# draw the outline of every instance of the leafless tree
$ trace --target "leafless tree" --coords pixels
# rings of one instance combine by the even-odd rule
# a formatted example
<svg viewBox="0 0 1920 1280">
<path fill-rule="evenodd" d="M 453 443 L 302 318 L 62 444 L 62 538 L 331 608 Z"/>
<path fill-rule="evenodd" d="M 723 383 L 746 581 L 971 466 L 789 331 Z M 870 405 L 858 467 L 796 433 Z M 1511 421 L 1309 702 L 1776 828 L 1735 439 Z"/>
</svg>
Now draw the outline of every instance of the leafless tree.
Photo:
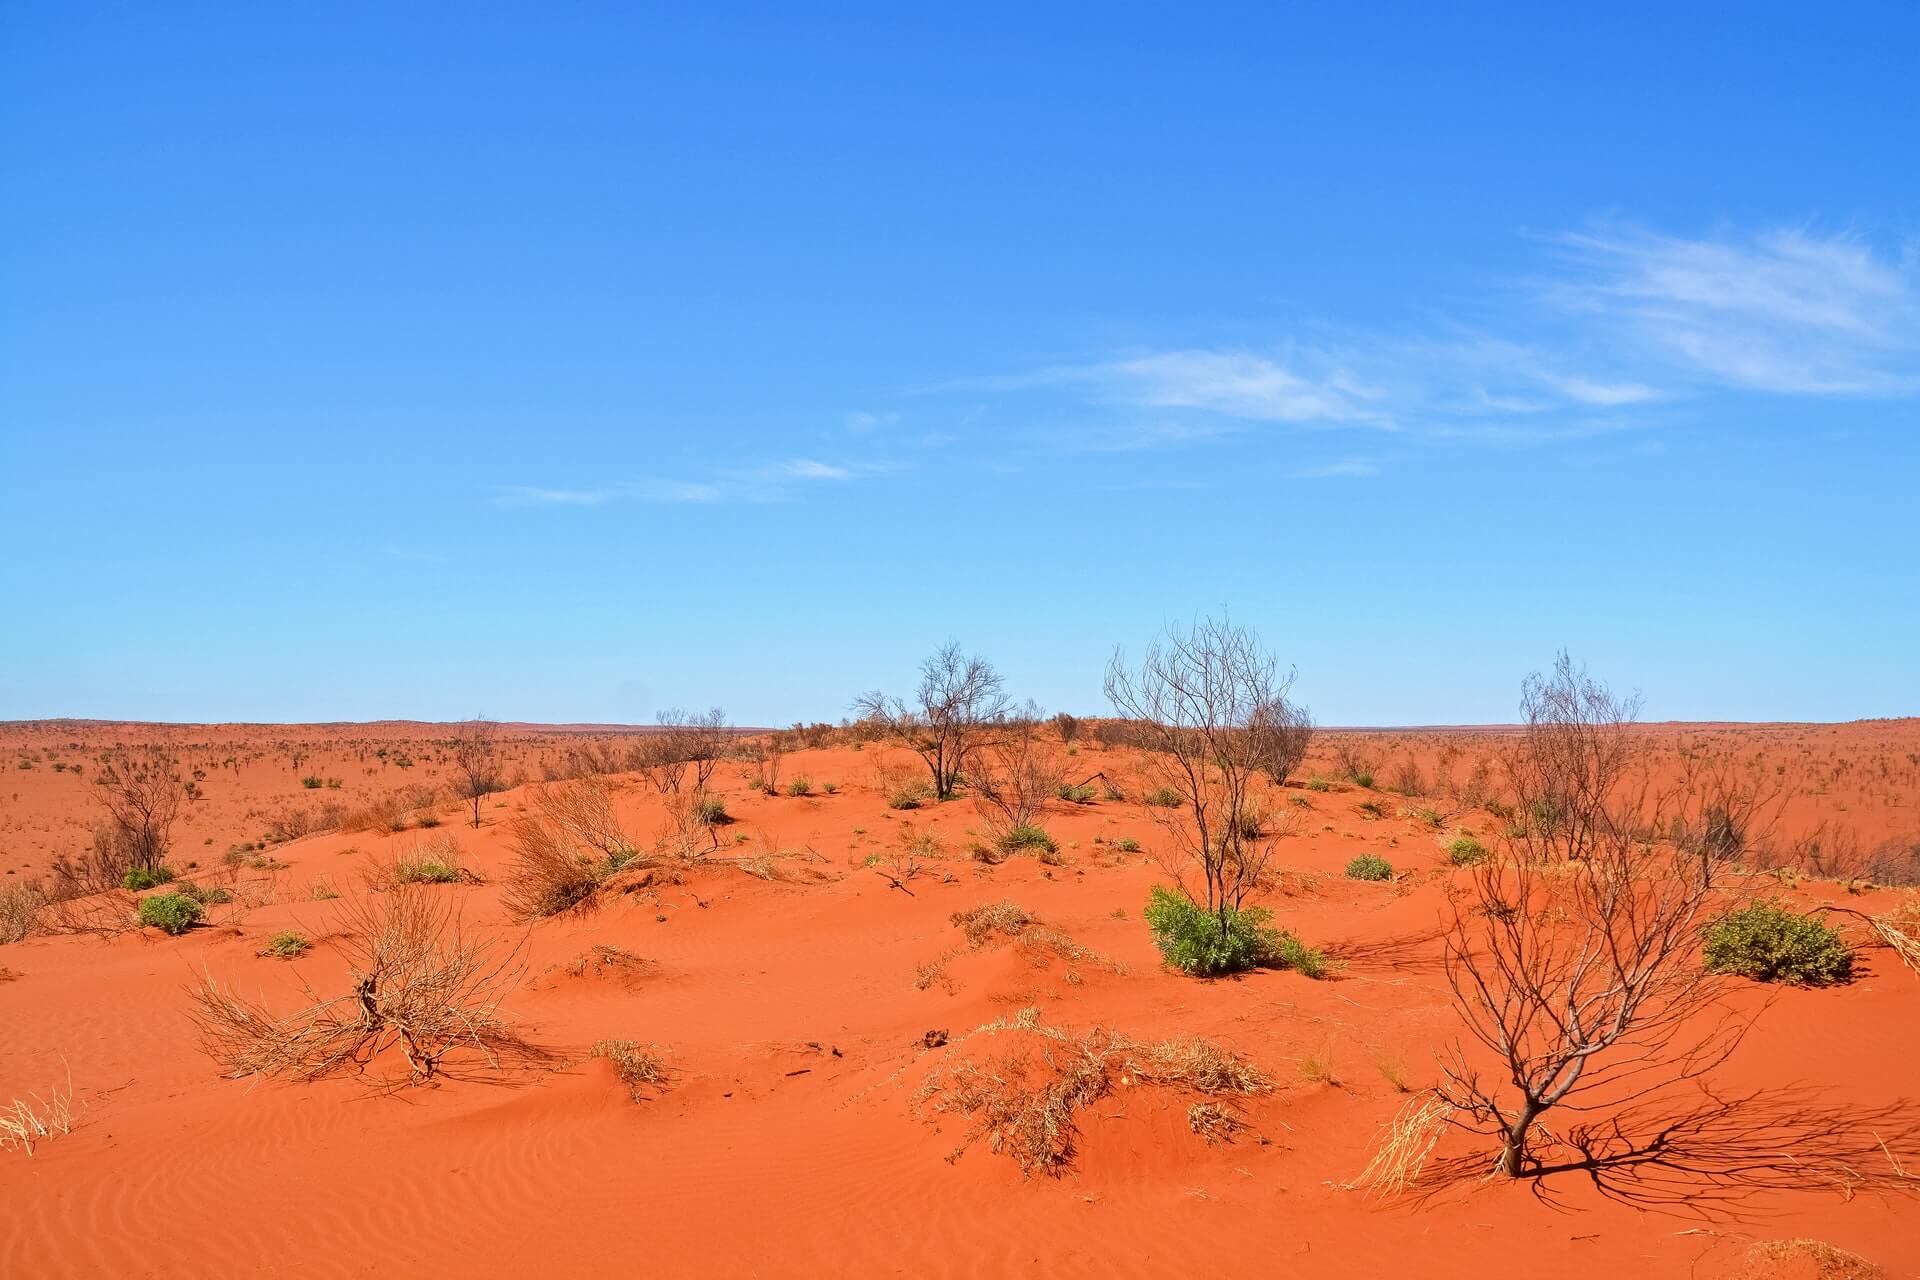
<svg viewBox="0 0 1920 1280">
<path fill-rule="evenodd" d="M 1620 834 L 1608 828 L 1618 819 L 1631 823 L 1638 817 L 1625 812 L 1622 792 L 1635 751 L 1634 724 L 1641 704 L 1637 696 L 1619 696 L 1597 683 L 1563 651 L 1558 655 L 1551 677 L 1535 673 L 1523 683 L 1522 705 L 1523 731 L 1505 753 L 1506 772 L 1516 800 L 1523 852 L 1539 861 L 1582 858 L 1601 840 Z"/>
<path fill-rule="evenodd" d="M 1311 745 L 1315 727 L 1308 709 L 1287 697 L 1290 675 L 1281 685 L 1280 694 L 1274 701 L 1256 709 L 1251 719 L 1249 730 L 1261 755 L 1261 766 L 1274 786 L 1283 785 L 1304 759 Z"/>
<path fill-rule="evenodd" d="M 1004 714 L 1008 705 L 1001 676 L 986 659 L 964 654 L 957 642 L 950 642 L 922 663 L 920 682 L 912 703 L 874 691 L 855 700 L 854 712 L 901 738 L 923 759 L 931 774 L 937 799 L 951 799 L 982 730 Z"/>
<path fill-rule="evenodd" d="M 455 794 L 470 803 L 472 811 L 472 825 L 477 828 L 481 825 L 482 801 L 501 787 L 501 773 L 498 755 L 497 723 L 483 718 L 477 718 L 461 725 L 451 745 Z"/>
<path fill-rule="evenodd" d="M 157 747 L 133 750 L 117 749 L 107 754 L 92 778 L 93 790 L 108 813 L 108 823 L 98 841 L 96 861 L 102 863 L 101 871 L 114 882 L 131 867 L 155 872 L 163 865 L 184 792 L 183 782 L 173 757 Z"/>
<path fill-rule="evenodd" d="M 1078 718 L 1066 712 L 1059 712 L 1052 719 L 1063 745 L 1072 745 L 1078 736 L 1081 726 Z"/>
<path fill-rule="evenodd" d="M 694 795 L 703 794 L 707 791 L 714 769 L 725 754 L 732 735 L 722 708 L 714 707 L 704 713 L 692 714 L 676 708 L 657 712 L 660 729 L 642 744 L 646 771 L 655 788 L 663 795 L 678 795 L 691 771 Z"/>
<path fill-rule="evenodd" d="M 1527 681 L 1528 739 L 1515 755 L 1517 785 L 1530 814 L 1550 817 L 1513 830 L 1502 853 L 1472 869 L 1469 890 L 1456 901 L 1446 944 L 1446 971 L 1467 1035 L 1484 1053 L 1456 1042 L 1439 1093 L 1465 1125 L 1499 1139 L 1496 1173 L 1519 1177 L 1537 1168 L 1538 1121 L 1552 1107 L 1580 1109 L 1592 1101 L 1618 1106 L 1708 1071 L 1732 1051 L 1745 1027 L 1735 1019 L 1710 1013 L 1721 986 L 1700 960 L 1700 935 L 1717 901 L 1718 881 L 1732 857 L 1701 857 L 1696 850 L 1643 837 L 1640 793 L 1625 783 L 1636 756 L 1628 731 L 1636 706 L 1591 681 L 1562 655 L 1552 680 Z M 1700 796 L 1664 796 L 1668 822 L 1695 823 L 1703 808 Z"/>
<path fill-rule="evenodd" d="M 1030 702 L 1024 707 L 1003 716 L 983 733 L 982 740 L 972 754 L 968 774 L 976 806 L 995 837 L 1003 837 L 1015 828 L 1033 824 L 1064 781 L 1064 769 L 1059 751 L 1041 732 L 1042 711 Z"/>
<path fill-rule="evenodd" d="M 756 775 L 765 794 L 777 796 L 782 762 L 789 745 L 789 734 L 776 731 L 754 739 L 747 749 L 748 755 L 756 767 Z"/>
<path fill-rule="evenodd" d="M 1192 900 L 1226 918 L 1261 880 L 1272 852 L 1272 834 L 1258 823 L 1254 783 L 1273 764 L 1275 748 L 1267 727 L 1292 715 L 1287 697 L 1292 681 L 1249 629 L 1209 617 L 1182 631 L 1175 628 L 1149 646 L 1138 669 L 1131 669 L 1118 649 L 1108 664 L 1104 689 L 1119 714 L 1133 724 L 1137 744 L 1147 749 L 1149 766 L 1183 800 L 1179 808 L 1156 810 L 1173 841 L 1165 866 Z M 1197 893 L 1186 876 L 1197 867 L 1203 882 Z"/>
</svg>

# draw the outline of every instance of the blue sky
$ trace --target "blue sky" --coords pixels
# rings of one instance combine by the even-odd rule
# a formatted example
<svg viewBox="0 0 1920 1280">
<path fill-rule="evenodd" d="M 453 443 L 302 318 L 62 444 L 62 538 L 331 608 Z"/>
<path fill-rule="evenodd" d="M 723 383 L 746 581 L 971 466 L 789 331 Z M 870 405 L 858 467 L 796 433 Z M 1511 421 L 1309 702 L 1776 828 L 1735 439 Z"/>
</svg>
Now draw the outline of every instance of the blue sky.
<svg viewBox="0 0 1920 1280">
<path fill-rule="evenodd" d="M 1831 719 L 1920 712 L 1920 106 L 1920 13 L 1911 6 L 1598 6 L 1576 18 L 1535 7 L 1023 6 L 86 6 L 13 0 L 0 13 L 0 715 L 213 719 L 502 718 L 646 721 L 658 707 L 720 703 L 744 723 L 839 717 L 863 688 L 905 688 L 919 657 L 951 636 L 997 660 L 1019 695 L 1095 713 L 1106 654 L 1198 612 L 1227 607 L 1300 671 L 1298 690 L 1324 724 L 1510 719 L 1522 676 L 1567 647 L 1662 718 Z"/>
</svg>

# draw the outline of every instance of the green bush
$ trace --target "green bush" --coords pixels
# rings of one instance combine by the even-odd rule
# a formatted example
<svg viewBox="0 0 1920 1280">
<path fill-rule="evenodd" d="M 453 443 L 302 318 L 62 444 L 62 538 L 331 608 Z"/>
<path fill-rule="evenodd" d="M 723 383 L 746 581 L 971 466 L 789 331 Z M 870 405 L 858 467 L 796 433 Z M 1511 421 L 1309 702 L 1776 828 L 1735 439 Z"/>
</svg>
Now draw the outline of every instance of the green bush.
<svg viewBox="0 0 1920 1280">
<path fill-rule="evenodd" d="M 1361 854 L 1352 859 L 1345 868 L 1347 878 L 1369 881 L 1384 881 L 1392 879 L 1393 869 L 1388 860 L 1373 854 Z"/>
<path fill-rule="evenodd" d="M 270 936 L 259 954 L 268 957 L 284 959 L 295 958 L 310 949 L 311 943 L 303 934 L 293 930 L 283 930 Z"/>
<path fill-rule="evenodd" d="M 1077 804 L 1084 805 L 1092 803 L 1097 793 L 1091 784 L 1062 784 L 1056 790 L 1057 798 Z"/>
<path fill-rule="evenodd" d="M 1367 772 L 1362 772 L 1354 775 L 1353 780 L 1357 786 L 1367 789 L 1372 789 L 1374 786 L 1374 778 L 1372 774 Z"/>
<path fill-rule="evenodd" d="M 1330 790 L 1330 784 L 1327 780 L 1316 775 L 1308 779 L 1304 784 L 1306 790 L 1317 792 L 1326 792 Z"/>
<path fill-rule="evenodd" d="M 1474 865 L 1484 861 L 1488 855 L 1486 847 L 1471 834 L 1461 834 L 1455 838 L 1444 848 L 1449 862 L 1456 866 Z"/>
<path fill-rule="evenodd" d="M 1003 854 L 1012 854 L 1026 850 L 1034 850 L 1044 855 L 1057 852 L 1057 843 L 1045 829 L 1032 824 L 1019 824 L 998 837 L 996 844 Z"/>
<path fill-rule="evenodd" d="M 176 892 L 189 897 L 204 905 L 224 904 L 232 901 L 232 893 L 223 887 L 201 887 L 190 881 L 181 881 L 176 886 Z"/>
<path fill-rule="evenodd" d="M 1757 901 L 1720 919 L 1707 929 L 1704 952 L 1707 969 L 1761 981 L 1813 986 L 1834 985 L 1852 980 L 1853 953 L 1838 932 L 1812 915 L 1797 913 L 1773 903 Z"/>
<path fill-rule="evenodd" d="M 694 812 L 697 820 L 708 826 L 723 825 L 731 821 L 724 798 L 716 795 L 702 796 L 694 803 Z M 803 795 L 805 791 L 794 791 L 795 795 Z"/>
<path fill-rule="evenodd" d="M 200 902 L 183 893 L 165 893 L 142 899 L 139 907 L 138 920 L 142 926 L 154 926 L 171 935 L 182 934 L 201 919 L 203 912 Z"/>
<path fill-rule="evenodd" d="M 1147 792 L 1142 798 L 1144 804 L 1155 807 L 1174 808 L 1180 807 L 1183 801 L 1181 795 L 1170 787 L 1163 786 Z"/>
<path fill-rule="evenodd" d="M 323 785 L 323 779 L 318 776 L 309 775 L 301 779 L 302 786 L 307 789 L 320 789 Z"/>
<path fill-rule="evenodd" d="M 462 871 L 452 858 L 445 858 L 431 854 L 423 854 L 411 856 L 403 856 L 395 860 L 393 867 L 395 879 L 402 883 L 459 883 L 463 878 Z"/>
<path fill-rule="evenodd" d="M 1320 977 L 1326 970 L 1326 956 L 1304 945 L 1289 933 L 1270 927 L 1271 912 L 1260 907 L 1230 908 L 1223 913 L 1210 911 L 1177 892 L 1154 885 L 1145 914 L 1155 943 L 1168 965 L 1194 976 L 1208 977 L 1266 967 L 1297 969 L 1308 977 Z"/>
<path fill-rule="evenodd" d="M 1138 852 L 1141 847 L 1137 839 L 1130 837 L 1122 837 L 1114 842 L 1114 848 L 1121 852 Z"/>
<path fill-rule="evenodd" d="M 126 871 L 121 882 L 124 889 L 136 892 L 141 892 L 174 880 L 174 874 L 170 868 L 163 866 L 155 870 L 135 866 Z"/>
</svg>

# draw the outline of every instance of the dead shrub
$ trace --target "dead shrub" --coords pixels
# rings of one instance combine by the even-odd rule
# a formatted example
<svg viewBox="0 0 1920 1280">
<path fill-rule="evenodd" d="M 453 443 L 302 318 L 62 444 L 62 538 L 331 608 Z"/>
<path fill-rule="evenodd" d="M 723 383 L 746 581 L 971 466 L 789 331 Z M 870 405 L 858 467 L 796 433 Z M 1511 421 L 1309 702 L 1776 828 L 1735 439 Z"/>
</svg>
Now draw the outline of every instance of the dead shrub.
<svg viewBox="0 0 1920 1280">
<path fill-rule="evenodd" d="M 406 1076 L 381 1081 L 383 1087 L 417 1086 L 441 1077 L 506 1082 L 519 1073 L 555 1061 L 554 1053 L 527 1040 L 502 1014 L 501 1002 L 522 978 L 521 944 L 504 946 L 467 935 L 448 897 L 404 886 L 338 912 L 338 949 L 348 962 L 352 979 L 346 992 L 324 997 L 305 986 L 306 1006 L 279 1016 L 262 1003 L 232 994 L 208 974 L 188 988 L 203 1047 L 230 1079 L 258 1075 L 311 1081 L 338 1074 L 365 1073 L 393 1051 L 406 1061 Z"/>
<path fill-rule="evenodd" d="M 629 1039 L 602 1039 L 593 1045 L 590 1056 L 608 1061 L 612 1066 L 619 1081 L 628 1088 L 632 1100 L 636 1102 L 646 1101 L 649 1089 L 664 1085 L 665 1069 L 656 1051 Z"/>
<path fill-rule="evenodd" d="M 968 1120 L 966 1135 L 949 1158 L 956 1159 L 969 1147 L 984 1140 L 991 1151 L 1011 1157 L 1028 1177 L 1037 1172 L 1058 1177 L 1073 1162 L 1079 1139 L 1076 1114 L 1123 1084 L 1142 1084 L 1181 1089 L 1210 1096 L 1245 1096 L 1272 1088 L 1257 1067 L 1205 1040 L 1175 1040 L 1142 1044 L 1100 1026 L 1077 1036 L 1042 1024 L 1037 1010 L 1027 1008 L 1010 1018 L 985 1025 L 948 1048 L 948 1055 L 979 1035 L 1021 1034 L 1022 1043 L 1000 1057 L 942 1062 L 927 1075 L 913 1105 L 919 1117 L 954 1115 Z"/>
<path fill-rule="evenodd" d="M 28 937 L 37 927 L 40 910 L 46 904 L 46 897 L 37 881 L 30 880 L 0 887 L 0 944 L 16 942 Z"/>
<path fill-rule="evenodd" d="M 961 912 L 954 912 L 950 918 L 951 923 L 962 929 L 969 945 L 976 948 L 983 946 L 997 933 L 1008 939 L 1015 938 L 1037 922 L 1036 918 L 1012 901 L 1003 899 L 997 902 L 982 904 Z"/>
</svg>

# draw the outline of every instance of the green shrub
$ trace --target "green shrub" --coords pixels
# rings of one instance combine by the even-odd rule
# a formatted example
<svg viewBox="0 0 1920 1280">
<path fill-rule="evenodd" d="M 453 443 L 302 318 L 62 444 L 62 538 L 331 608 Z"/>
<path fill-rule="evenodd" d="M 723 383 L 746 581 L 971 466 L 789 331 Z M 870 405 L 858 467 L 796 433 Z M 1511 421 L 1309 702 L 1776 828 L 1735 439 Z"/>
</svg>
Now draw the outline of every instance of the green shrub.
<svg viewBox="0 0 1920 1280">
<path fill-rule="evenodd" d="M 1043 855 L 1055 853 L 1058 845 L 1052 836 L 1042 828 L 1033 824 L 1018 824 L 998 837 L 996 844 L 1003 854 L 1011 854 L 1032 849 Z"/>
<path fill-rule="evenodd" d="M 122 887 L 130 891 L 141 892 L 174 880 L 174 874 L 170 868 L 163 866 L 157 869 L 134 867 L 128 869 L 121 880 Z"/>
<path fill-rule="evenodd" d="M 1444 849 L 1450 863 L 1456 866 L 1474 865 L 1486 860 L 1488 852 L 1485 846 L 1472 835 L 1463 833 L 1452 840 Z"/>
<path fill-rule="evenodd" d="M 1084 805 L 1092 803 L 1096 794 L 1094 787 L 1089 784 L 1078 784 L 1074 785 L 1062 784 L 1056 790 L 1057 798 L 1077 804 Z"/>
<path fill-rule="evenodd" d="M 1170 787 L 1161 786 L 1146 793 L 1141 799 L 1144 804 L 1155 807 L 1178 808 L 1183 802 L 1181 795 Z"/>
<path fill-rule="evenodd" d="M 396 859 L 393 865 L 394 879 L 401 883 L 459 883 L 463 878 L 462 871 L 452 857 L 444 857 L 433 854 L 406 855 Z"/>
<path fill-rule="evenodd" d="M 747 784 L 749 790 L 756 792 L 764 791 L 768 785 L 765 779 L 756 776 L 748 779 Z"/>
<path fill-rule="evenodd" d="M 1378 801 L 1368 800 L 1360 803 L 1357 807 L 1359 812 L 1375 820 L 1384 816 L 1384 810 Z"/>
<path fill-rule="evenodd" d="M 732 821 L 727 809 L 724 798 L 716 795 L 701 796 L 694 802 L 694 816 L 702 823 L 708 826 L 724 825 Z M 795 791 L 795 795 L 806 794 L 801 791 Z"/>
<path fill-rule="evenodd" d="M 1331 784 L 1326 780 L 1316 775 L 1308 779 L 1304 785 L 1307 790 L 1317 792 L 1325 792 L 1330 790 Z"/>
<path fill-rule="evenodd" d="M 837 794 L 839 787 L 839 783 L 830 781 L 823 784 L 821 789 L 825 793 L 829 795 Z"/>
<path fill-rule="evenodd" d="M 1757 901 L 1720 919 L 1707 929 L 1704 950 L 1706 965 L 1712 971 L 1729 973 L 1759 981 L 1820 987 L 1851 981 L 1853 954 L 1839 933 L 1813 915 L 1797 913 L 1773 903 Z"/>
<path fill-rule="evenodd" d="M 309 775 L 301 779 L 302 786 L 307 789 L 320 789 L 323 785 L 323 780 L 320 776 Z"/>
<path fill-rule="evenodd" d="M 225 904 L 232 901 L 232 893 L 223 887 L 201 887 L 190 881 L 182 881 L 177 884 L 175 891 L 191 898 L 203 905 Z"/>
<path fill-rule="evenodd" d="M 310 949 L 311 943 L 303 934 L 293 930 L 284 930 L 270 936 L 259 954 L 266 957 L 285 959 L 295 958 Z"/>
<path fill-rule="evenodd" d="M 1393 869 L 1388 860 L 1373 854 L 1361 854 L 1352 859 L 1345 868 L 1345 873 L 1348 878 L 1367 881 L 1384 881 L 1392 879 Z"/>
<path fill-rule="evenodd" d="M 793 797 L 805 797 L 811 793 L 812 787 L 810 779 L 803 777 L 798 777 L 791 782 L 788 787 L 788 794 Z"/>
<path fill-rule="evenodd" d="M 200 902 L 183 893 L 164 893 L 145 898 L 140 903 L 138 917 L 139 925 L 156 927 L 171 935 L 182 934 L 201 919 L 203 912 Z"/>
<path fill-rule="evenodd" d="M 1357 786 L 1367 789 L 1372 789 L 1374 786 L 1374 778 L 1372 774 L 1367 772 L 1362 772 L 1354 775 L 1353 780 Z"/>
<path fill-rule="evenodd" d="M 1154 885 L 1145 914 L 1156 945 L 1168 965 L 1194 976 L 1210 977 L 1262 967 L 1293 968 L 1312 978 L 1325 974 L 1328 964 L 1324 955 L 1306 946 L 1289 933 L 1270 927 L 1271 912 L 1261 907 L 1228 908 L 1224 913 L 1210 911 L 1177 892 Z"/>
<path fill-rule="evenodd" d="M 1141 847 L 1137 839 L 1130 837 L 1123 837 L 1114 842 L 1114 848 L 1121 852 L 1138 852 Z"/>
</svg>

